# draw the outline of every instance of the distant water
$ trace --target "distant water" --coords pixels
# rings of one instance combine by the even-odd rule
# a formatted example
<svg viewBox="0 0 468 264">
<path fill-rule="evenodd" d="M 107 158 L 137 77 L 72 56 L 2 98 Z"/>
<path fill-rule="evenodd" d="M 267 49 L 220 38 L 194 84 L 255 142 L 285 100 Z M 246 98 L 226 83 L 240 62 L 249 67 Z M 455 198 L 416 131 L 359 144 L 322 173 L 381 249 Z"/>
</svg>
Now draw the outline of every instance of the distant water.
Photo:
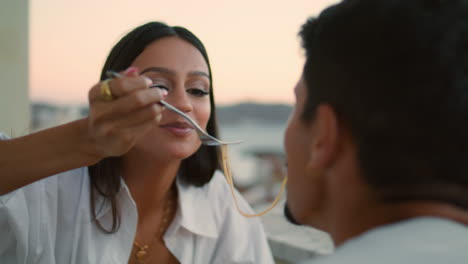
<svg viewBox="0 0 468 264">
<path fill-rule="evenodd" d="M 283 143 L 283 139 L 286 123 L 282 124 L 261 124 L 253 122 L 243 122 L 232 125 L 228 125 L 224 124 L 220 126 L 220 130 L 221 138 L 225 140 L 245 140 L 241 144 L 229 146 L 229 159 L 235 182 L 240 185 L 248 185 L 252 182 L 256 181 L 258 176 L 256 168 L 258 161 L 251 153 L 252 151 L 261 150 L 279 152 L 284 152 Z"/>
</svg>

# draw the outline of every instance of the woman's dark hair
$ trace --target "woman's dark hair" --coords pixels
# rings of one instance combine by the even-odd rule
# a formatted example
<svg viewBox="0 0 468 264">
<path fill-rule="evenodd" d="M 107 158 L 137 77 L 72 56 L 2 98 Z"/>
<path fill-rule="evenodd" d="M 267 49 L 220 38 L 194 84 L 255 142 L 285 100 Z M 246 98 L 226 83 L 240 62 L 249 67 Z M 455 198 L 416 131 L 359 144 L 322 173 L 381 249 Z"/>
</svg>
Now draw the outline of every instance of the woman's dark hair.
<svg viewBox="0 0 468 264">
<path fill-rule="evenodd" d="M 314 120 L 316 106 L 324 103 L 333 107 L 340 121 L 350 132 L 357 147 L 357 155 L 363 178 L 376 192 L 383 201 L 434 200 L 468 208 L 468 7 L 468 2 L 463 0 L 346 0 L 323 11 L 318 18 L 307 21 L 300 32 L 307 59 L 302 73 L 308 91 L 302 119 L 306 122 Z"/>
<path fill-rule="evenodd" d="M 214 101 L 212 75 L 211 69 L 207 53 L 205 48 L 201 41 L 191 32 L 185 28 L 176 26 L 172 27 L 160 22 L 150 22 L 136 28 L 126 35 L 114 46 L 109 55 L 102 70 L 100 80 L 107 79 L 106 71 L 110 70 L 119 72 L 125 70 L 130 66 L 137 56 L 141 54 L 148 44 L 165 37 L 174 36 L 178 37 L 188 42 L 198 49 L 204 58 L 208 66 L 210 83 L 210 98 L 211 112 L 207 126 L 207 132 L 217 138 L 218 134 Z M 117 231 L 120 225 L 120 217 L 119 208 L 116 197 L 121 187 L 120 161 L 120 157 L 109 157 L 94 165 L 88 167 L 90 176 L 91 186 L 91 211 L 93 218 L 100 229 L 105 232 L 112 233 Z M 220 169 L 220 155 L 219 148 L 202 145 L 197 152 L 186 159 L 182 161 L 178 176 L 181 183 L 197 186 L 202 186 L 210 181 L 216 169 Z M 96 194 L 103 196 L 111 205 L 113 222 L 110 228 L 103 227 L 96 216 Z"/>
</svg>

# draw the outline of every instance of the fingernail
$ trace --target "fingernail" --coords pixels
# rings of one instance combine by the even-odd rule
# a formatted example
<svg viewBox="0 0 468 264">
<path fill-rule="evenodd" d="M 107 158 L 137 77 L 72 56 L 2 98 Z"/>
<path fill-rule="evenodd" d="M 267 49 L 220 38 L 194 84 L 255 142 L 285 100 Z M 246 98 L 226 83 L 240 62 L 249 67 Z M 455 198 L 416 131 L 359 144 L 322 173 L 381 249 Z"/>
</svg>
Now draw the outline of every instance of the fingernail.
<svg viewBox="0 0 468 264">
<path fill-rule="evenodd" d="M 153 83 L 151 79 L 145 76 L 144 77 L 145 81 L 148 86 L 152 84 Z"/>
<path fill-rule="evenodd" d="M 162 114 L 158 114 L 156 117 L 156 121 L 159 123 L 160 122 L 162 118 Z"/>
<path fill-rule="evenodd" d="M 138 70 L 138 68 L 134 66 L 131 66 L 125 70 L 125 74 L 136 73 Z"/>
<path fill-rule="evenodd" d="M 166 97 L 168 94 L 167 90 L 161 89 L 160 90 L 161 92 L 163 97 Z"/>
</svg>

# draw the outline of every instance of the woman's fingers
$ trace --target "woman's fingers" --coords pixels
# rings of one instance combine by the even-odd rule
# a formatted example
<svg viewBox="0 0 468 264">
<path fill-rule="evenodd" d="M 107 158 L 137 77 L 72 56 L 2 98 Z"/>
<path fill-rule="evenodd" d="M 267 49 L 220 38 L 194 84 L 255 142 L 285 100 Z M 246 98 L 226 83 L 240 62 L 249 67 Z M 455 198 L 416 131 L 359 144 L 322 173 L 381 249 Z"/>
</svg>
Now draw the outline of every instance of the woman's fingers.
<svg viewBox="0 0 468 264">
<path fill-rule="evenodd" d="M 155 89 L 147 89 L 132 93 L 132 94 L 121 98 L 110 104 L 95 104 L 91 107 L 90 116 L 93 120 L 93 124 L 98 125 L 108 123 L 119 124 L 119 128 L 125 128 L 125 126 L 131 126 L 148 120 L 159 121 L 158 118 L 164 109 L 165 108 L 157 103 L 163 98 L 162 92 Z M 146 117 L 140 118 L 143 113 Z"/>
<path fill-rule="evenodd" d="M 107 81 L 109 91 L 113 98 L 113 101 L 120 98 L 139 90 L 148 89 L 152 82 L 148 77 L 142 76 L 123 75 L 122 77 L 116 78 L 109 80 L 105 80 L 99 83 L 92 87 L 88 94 L 89 100 L 91 102 L 99 101 L 110 102 L 104 98 L 103 99 L 102 92 L 103 86 L 105 83 Z"/>
<path fill-rule="evenodd" d="M 131 128 L 136 127 L 142 125 L 146 123 L 150 123 L 154 126 L 158 124 L 162 117 L 163 107 L 157 104 L 153 104 L 139 109 L 132 112 L 128 113 L 126 117 L 119 120 L 119 127 L 126 128 Z"/>
<path fill-rule="evenodd" d="M 150 105 L 154 105 L 159 103 L 164 97 L 164 93 L 159 89 L 146 89 L 144 90 L 139 90 L 132 93 L 124 97 L 122 97 L 116 100 L 112 107 L 112 112 L 117 115 L 120 114 L 124 114 L 132 112 L 136 110 Z"/>
<path fill-rule="evenodd" d="M 120 156 L 124 154 L 130 150 L 136 143 L 139 137 L 147 133 L 154 128 L 155 122 L 145 122 L 137 126 L 129 127 L 123 129 L 111 130 L 116 133 L 111 137 L 117 139 L 113 141 L 108 145 L 113 147 L 108 147 L 104 149 L 105 152 L 103 156 L 105 157 L 114 156 Z"/>
<path fill-rule="evenodd" d="M 119 98 L 126 95 L 136 91 L 136 90 L 147 89 L 148 89 L 151 84 L 152 83 L 150 79 L 144 76 L 130 77 L 128 77 L 124 76 L 126 77 L 116 78 L 112 79 L 109 83 L 111 90 L 112 93 L 115 98 Z"/>
<path fill-rule="evenodd" d="M 102 82 L 94 86 L 89 92 L 90 112 L 88 119 L 88 130 L 90 137 L 103 157 L 112 156 L 118 156 L 124 154 L 133 146 L 140 136 L 147 132 L 147 129 L 155 127 L 160 120 L 163 107 L 156 103 L 162 100 L 165 95 L 160 89 L 149 89 L 150 82 L 148 78 L 142 76 L 138 76 L 138 71 L 134 70 L 120 73 L 121 77 L 114 78 L 108 82 L 109 87 L 113 100 L 106 100 L 101 96 Z"/>
<path fill-rule="evenodd" d="M 122 114 L 102 116 L 102 117 L 96 120 L 96 123 L 103 123 L 101 124 L 109 123 L 110 129 L 117 130 L 125 129 L 134 127 L 139 126 L 145 123 L 150 123 L 154 126 L 158 124 L 162 116 L 163 108 L 161 105 L 156 104 L 153 104 L 142 107 L 131 112 L 127 112 Z"/>
<path fill-rule="evenodd" d="M 115 156 L 119 156 L 124 154 L 135 144 L 139 137 L 145 134 L 159 123 L 161 116 L 162 107 L 158 105 L 149 105 L 129 113 L 119 118 L 115 116 L 112 120 L 98 119 L 90 120 L 89 126 L 91 129 L 91 133 L 97 148 L 102 157 Z"/>
</svg>

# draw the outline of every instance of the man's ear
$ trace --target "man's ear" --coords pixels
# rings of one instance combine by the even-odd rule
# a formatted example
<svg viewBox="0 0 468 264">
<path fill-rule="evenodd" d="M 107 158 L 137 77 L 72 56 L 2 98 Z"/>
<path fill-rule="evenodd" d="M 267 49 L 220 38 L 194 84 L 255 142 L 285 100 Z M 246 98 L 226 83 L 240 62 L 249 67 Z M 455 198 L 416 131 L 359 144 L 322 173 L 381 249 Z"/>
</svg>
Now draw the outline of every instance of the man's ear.
<svg viewBox="0 0 468 264">
<path fill-rule="evenodd" d="M 329 210 L 328 202 L 330 198 L 330 194 L 327 187 L 329 183 L 327 170 L 333 166 L 334 162 L 338 160 L 338 143 L 339 131 L 337 118 L 333 108 L 326 104 L 322 104 L 317 107 L 314 118 L 307 126 L 308 131 L 306 132 L 310 139 L 310 143 L 306 145 L 308 155 L 304 169 L 304 174 L 307 179 L 306 183 L 310 192 L 308 195 L 307 206 L 309 213 L 305 215 L 303 222 L 313 223 L 313 227 L 328 231 L 327 210 Z"/>
<path fill-rule="evenodd" d="M 321 104 L 317 107 L 314 120 L 310 127 L 310 135 L 312 139 L 312 142 L 309 150 L 311 154 L 308 166 L 311 169 L 317 171 L 322 171 L 331 166 L 337 157 L 340 137 L 339 128 L 337 115 L 333 108 L 327 104 Z"/>
</svg>

